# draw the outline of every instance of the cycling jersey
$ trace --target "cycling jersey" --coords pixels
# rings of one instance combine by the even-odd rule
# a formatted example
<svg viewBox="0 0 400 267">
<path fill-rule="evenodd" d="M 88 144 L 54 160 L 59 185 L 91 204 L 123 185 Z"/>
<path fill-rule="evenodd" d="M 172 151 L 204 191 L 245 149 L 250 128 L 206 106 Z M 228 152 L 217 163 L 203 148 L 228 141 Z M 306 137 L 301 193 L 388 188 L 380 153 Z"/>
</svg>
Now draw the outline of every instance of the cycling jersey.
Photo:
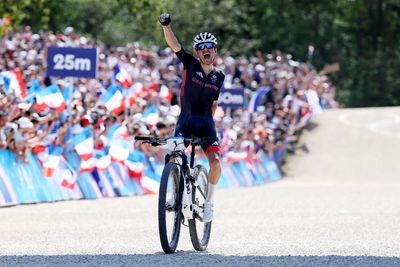
<svg viewBox="0 0 400 267">
<path fill-rule="evenodd" d="M 207 153 L 212 151 L 219 152 L 219 144 L 217 140 L 217 136 L 214 121 L 212 117 L 212 106 L 213 102 L 218 100 L 219 94 L 224 81 L 225 76 L 222 71 L 214 69 L 207 75 L 204 72 L 199 61 L 190 54 L 182 49 L 176 53 L 176 54 L 183 64 L 184 68 L 180 95 L 181 103 L 181 110 L 175 131 L 175 136 L 191 137 L 193 135 L 199 137 L 210 137 L 215 139 L 206 144 L 202 145 L 203 150 Z"/>
<path fill-rule="evenodd" d="M 176 53 L 177 57 L 182 61 L 184 67 L 182 81 L 180 96 L 181 100 L 181 112 L 180 116 L 187 116 L 191 114 L 208 116 L 212 116 L 211 109 L 213 102 L 218 100 L 219 93 L 224 81 L 225 76 L 222 71 L 215 69 L 215 68 L 206 76 L 201 66 L 199 61 L 190 54 L 182 49 Z"/>
</svg>

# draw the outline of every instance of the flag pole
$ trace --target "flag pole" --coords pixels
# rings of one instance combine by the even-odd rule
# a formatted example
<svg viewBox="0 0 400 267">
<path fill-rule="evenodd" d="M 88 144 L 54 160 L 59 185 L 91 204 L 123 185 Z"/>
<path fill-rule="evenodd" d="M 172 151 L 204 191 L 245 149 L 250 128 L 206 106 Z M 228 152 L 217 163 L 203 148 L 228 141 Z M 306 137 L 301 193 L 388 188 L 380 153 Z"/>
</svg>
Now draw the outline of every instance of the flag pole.
<svg viewBox="0 0 400 267">
<path fill-rule="evenodd" d="M 72 115 L 73 93 L 74 79 L 73 77 L 69 77 L 68 80 L 69 85 L 68 90 L 69 90 L 68 94 L 69 96 L 68 111 L 69 121 L 72 122 Z"/>
</svg>

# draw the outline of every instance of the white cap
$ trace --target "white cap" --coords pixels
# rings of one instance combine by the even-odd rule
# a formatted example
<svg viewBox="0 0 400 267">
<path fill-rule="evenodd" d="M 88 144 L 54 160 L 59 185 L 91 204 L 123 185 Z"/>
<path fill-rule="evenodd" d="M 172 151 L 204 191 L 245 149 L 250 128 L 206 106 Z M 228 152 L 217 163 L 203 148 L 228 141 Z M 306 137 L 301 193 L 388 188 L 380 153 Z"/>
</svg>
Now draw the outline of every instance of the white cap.
<svg viewBox="0 0 400 267">
<path fill-rule="evenodd" d="M 33 124 L 29 119 L 25 117 L 21 117 L 18 121 L 19 128 L 23 129 L 32 128 L 33 128 Z"/>
</svg>

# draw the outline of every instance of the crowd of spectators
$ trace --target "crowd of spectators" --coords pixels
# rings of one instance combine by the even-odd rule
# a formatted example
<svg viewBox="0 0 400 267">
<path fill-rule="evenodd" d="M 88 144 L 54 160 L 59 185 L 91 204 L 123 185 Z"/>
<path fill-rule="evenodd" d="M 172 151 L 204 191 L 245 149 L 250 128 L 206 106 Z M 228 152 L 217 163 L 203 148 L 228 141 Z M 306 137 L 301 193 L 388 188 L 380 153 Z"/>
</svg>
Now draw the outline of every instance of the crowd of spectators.
<svg viewBox="0 0 400 267">
<path fill-rule="evenodd" d="M 71 26 L 61 33 L 43 32 L 34 34 L 27 25 L 21 32 L 8 32 L 0 41 L 0 73 L 8 71 L 20 71 L 29 96 L 30 88 L 36 83 L 42 88 L 52 85 L 57 85 L 66 97 L 67 109 L 61 114 L 49 108 L 39 112 L 35 108 L 35 102 L 14 92 L 6 90 L 5 79 L 0 78 L 0 149 L 8 149 L 14 152 L 22 162 L 28 162 L 27 156 L 30 152 L 39 153 L 49 144 L 57 144 L 67 147 L 70 139 L 85 127 L 92 127 L 95 142 L 94 146 L 98 148 L 105 147 L 110 140 L 107 132 L 114 123 L 118 122 L 125 130 L 121 136 L 128 140 L 136 135 L 150 135 L 167 136 L 172 133 L 179 113 L 179 91 L 181 80 L 182 66 L 172 51 L 168 48 L 143 49 L 138 43 L 130 43 L 124 47 L 109 48 L 99 41 L 75 33 Z M 299 131 L 306 123 L 310 116 L 323 110 L 338 107 L 335 97 L 335 88 L 328 76 L 317 72 L 310 64 L 296 61 L 289 55 L 277 51 L 270 54 L 257 53 L 249 58 L 235 58 L 229 55 L 219 55 L 216 61 L 216 67 L 222 69 L 226 75 L 224 88 L 242 88 L 245 93 L 245 108 L 229 109 L 218 108 L 215 117 L 223 151 L 223 158 L 232 161 L 263 151 L 269 154 L 279 165 L 282 161 L 284 152 L 292 150 Z M 98 74 L 96 79 L 80 78 L 71 79 L 46 76 L 46 55 L 48 46 L 77 47 L 97 47 L 99 57 Z M 118 115 L 110 112 L 99 99 L 107 90 L 110 85 L 119 83 L 112 77 L 117 65 L 128 73 L 132 80 L 128 87 L 123 89 L 127 107 Z M 270 88 L 253 112 L 247 108 L 252 96 L 262 87 Z M 141 149 L 146 153 L 161 157 L 161 152 L 145 146 L 132 145 L 132 149 Z"/>
</svg>

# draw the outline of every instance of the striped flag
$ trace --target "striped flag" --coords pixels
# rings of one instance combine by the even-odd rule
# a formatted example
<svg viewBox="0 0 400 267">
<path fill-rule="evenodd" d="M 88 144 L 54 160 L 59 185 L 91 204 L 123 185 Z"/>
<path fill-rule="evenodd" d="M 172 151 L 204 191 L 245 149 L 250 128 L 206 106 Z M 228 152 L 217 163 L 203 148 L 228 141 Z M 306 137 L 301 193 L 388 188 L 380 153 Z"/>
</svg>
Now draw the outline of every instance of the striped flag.
<svg viewBox="0 0 400 267">
<path fill-rule="evenodd" d="M 128 168 L 130 178 L 131 177 L 139 180 L 141 179 L 143 175 L 144 165 L 144 161 L 145 157 L 143 153 L 138 151 L 134 151 L 134 152 L 129 154 L 128 158 L 124 161 L 124 165 Z"/>
<path fill-rule="evenodd" d="M 66 104 L 64 100 L 64 98 L 58 86 L 56 85 L 52 85 L 42 89 L 44 90 L 37 91 L 36 96 L 36 102 L 37 100 L 36 108 L 36 112 L 40 112 L 44 110 L 48 107 L 56 110 L 58 112 L 56 113 L 61 113 L 65 110 L 66 106 Z"/>
<path fill-rule="evenodd" d="M 156 174 L 153 172 L 149 170 L 145 170 L 144 174 L 141 180 L 140 179 L 140 183 L 144 190 L 145 194 L 154 194 L 158 193 L 159 189 L 160 181 L 160 177 Z"/>
<path fill-rule="evenodd" d="M 107 138 L 111 140 L 112 139 L 127 139 L 129 136 L 126 126 L 122 126 L 122 125 L 118 123 L 114 123 L 109 129 L 107 133 Z"/>
<path fill-rule="evenodd" d="M 14 93 L 15 96 L 20 98 L 24 98 L 28 95 L 27 94 L 26 86 L 23 80 L 22 72 L 19 70 L 14 70 L 10 71 L 4 71 L 0 73 L 0 75 L 3 79 L 5 83 L 4 82 L 4 87 L 7 92 L 10 93 Z"/>
<path fill-rule="evenodd" d="M 74 189 L 76 182 L 78 177 L 76 172 L 68 163 L 65 159 L 61 158 L 61 164 L 65 164 L 65 168 L 62 174 L 62 179 L 61 186 L 62 186 L 68 189 Z"/>
<path fill-rule="evenodd" d="M 107 109 L 107 110 L 116 115 L 119 115 L 125 108 L 125 102 L 123 96 L 121 92 L 118 88 L 118 87 L 113 85 L 108 88 L 108 89 L 106 93 L 102 96 L 101 100 L 104 104 Z"/>
<path fill-rule="evenodd" d="M 85 127 L 82 132 L 72 138 L 72 142 L 75 148 L 75 149 L 82 160 L 87 160 L 91 158 L 93 158 L 93 151 L 94 143 L 91 129 L 89 127 Z"/>
<path fill-rule="evenodd" d="M 128 141 L 122 140 L 116 139 L 118 140 L 111 140 L 110 145 L 109 152 L 108 152 L 111 158 L 111 160 L 117 162 L 122 163 L 126 160 L 128 159 L 129 153 L 129 145 L 130 145 Z"/>
<path fill-rule="evenodd" d="M 27 95 L 26 100 L 28 103 L 32 103 L 37 92 L 39 92 L 41 89 L 41 87 L 38 81 L 36 80 L 32 80 L 30 84 L 30 86 L 27 92 Z"/>
<path fill-rule="evenodd" d="M 43 167 L 43 175 L 48 178 L 52 177 L 58 167 L 60 160 L 62 151 L 62 147 L 58 145 L 49 145 L 48 148 L 48 154 L 44 156 Z"/>
<path fill-rule="evenodd" d="M 104 171 L 109 167 L 111 163 L 111 158 L 109 154 L 108 156 L 104 150 L 94 150 L 94 154 L 96 159 L 96 167 L 99 172 Z"/>
<path fill-rule="evenodd" d="M 119 82 L 119 84 L 125 88 L 130 88 L 128 87 L 132 86 L 132 79 L 128 72 L 122 67 L 121 67 L 118 65 L 116 65 L 115 69 L 114 67 L 113 79 Z"/>
<path fill-rule="evenodd" d="M 147 107 L 145 111 L 143 113 L 143 117 L 145 120 L 146 124 L 150 126 L 151 127 L 155 127 L 155 126 L 159 120 L 159 116 L 157 107 L 155 106 L 157 105 L 152 105 L 148 107 Z"/>
<path fill-rule="evenodd" d="M 96 164 L 96 159 L 94 158 L 90 158 L 87 160 L 82 160 L 80 166 L 80 173 L 87 172 L 93 172 L 95 170 Z"/>
</svg>

